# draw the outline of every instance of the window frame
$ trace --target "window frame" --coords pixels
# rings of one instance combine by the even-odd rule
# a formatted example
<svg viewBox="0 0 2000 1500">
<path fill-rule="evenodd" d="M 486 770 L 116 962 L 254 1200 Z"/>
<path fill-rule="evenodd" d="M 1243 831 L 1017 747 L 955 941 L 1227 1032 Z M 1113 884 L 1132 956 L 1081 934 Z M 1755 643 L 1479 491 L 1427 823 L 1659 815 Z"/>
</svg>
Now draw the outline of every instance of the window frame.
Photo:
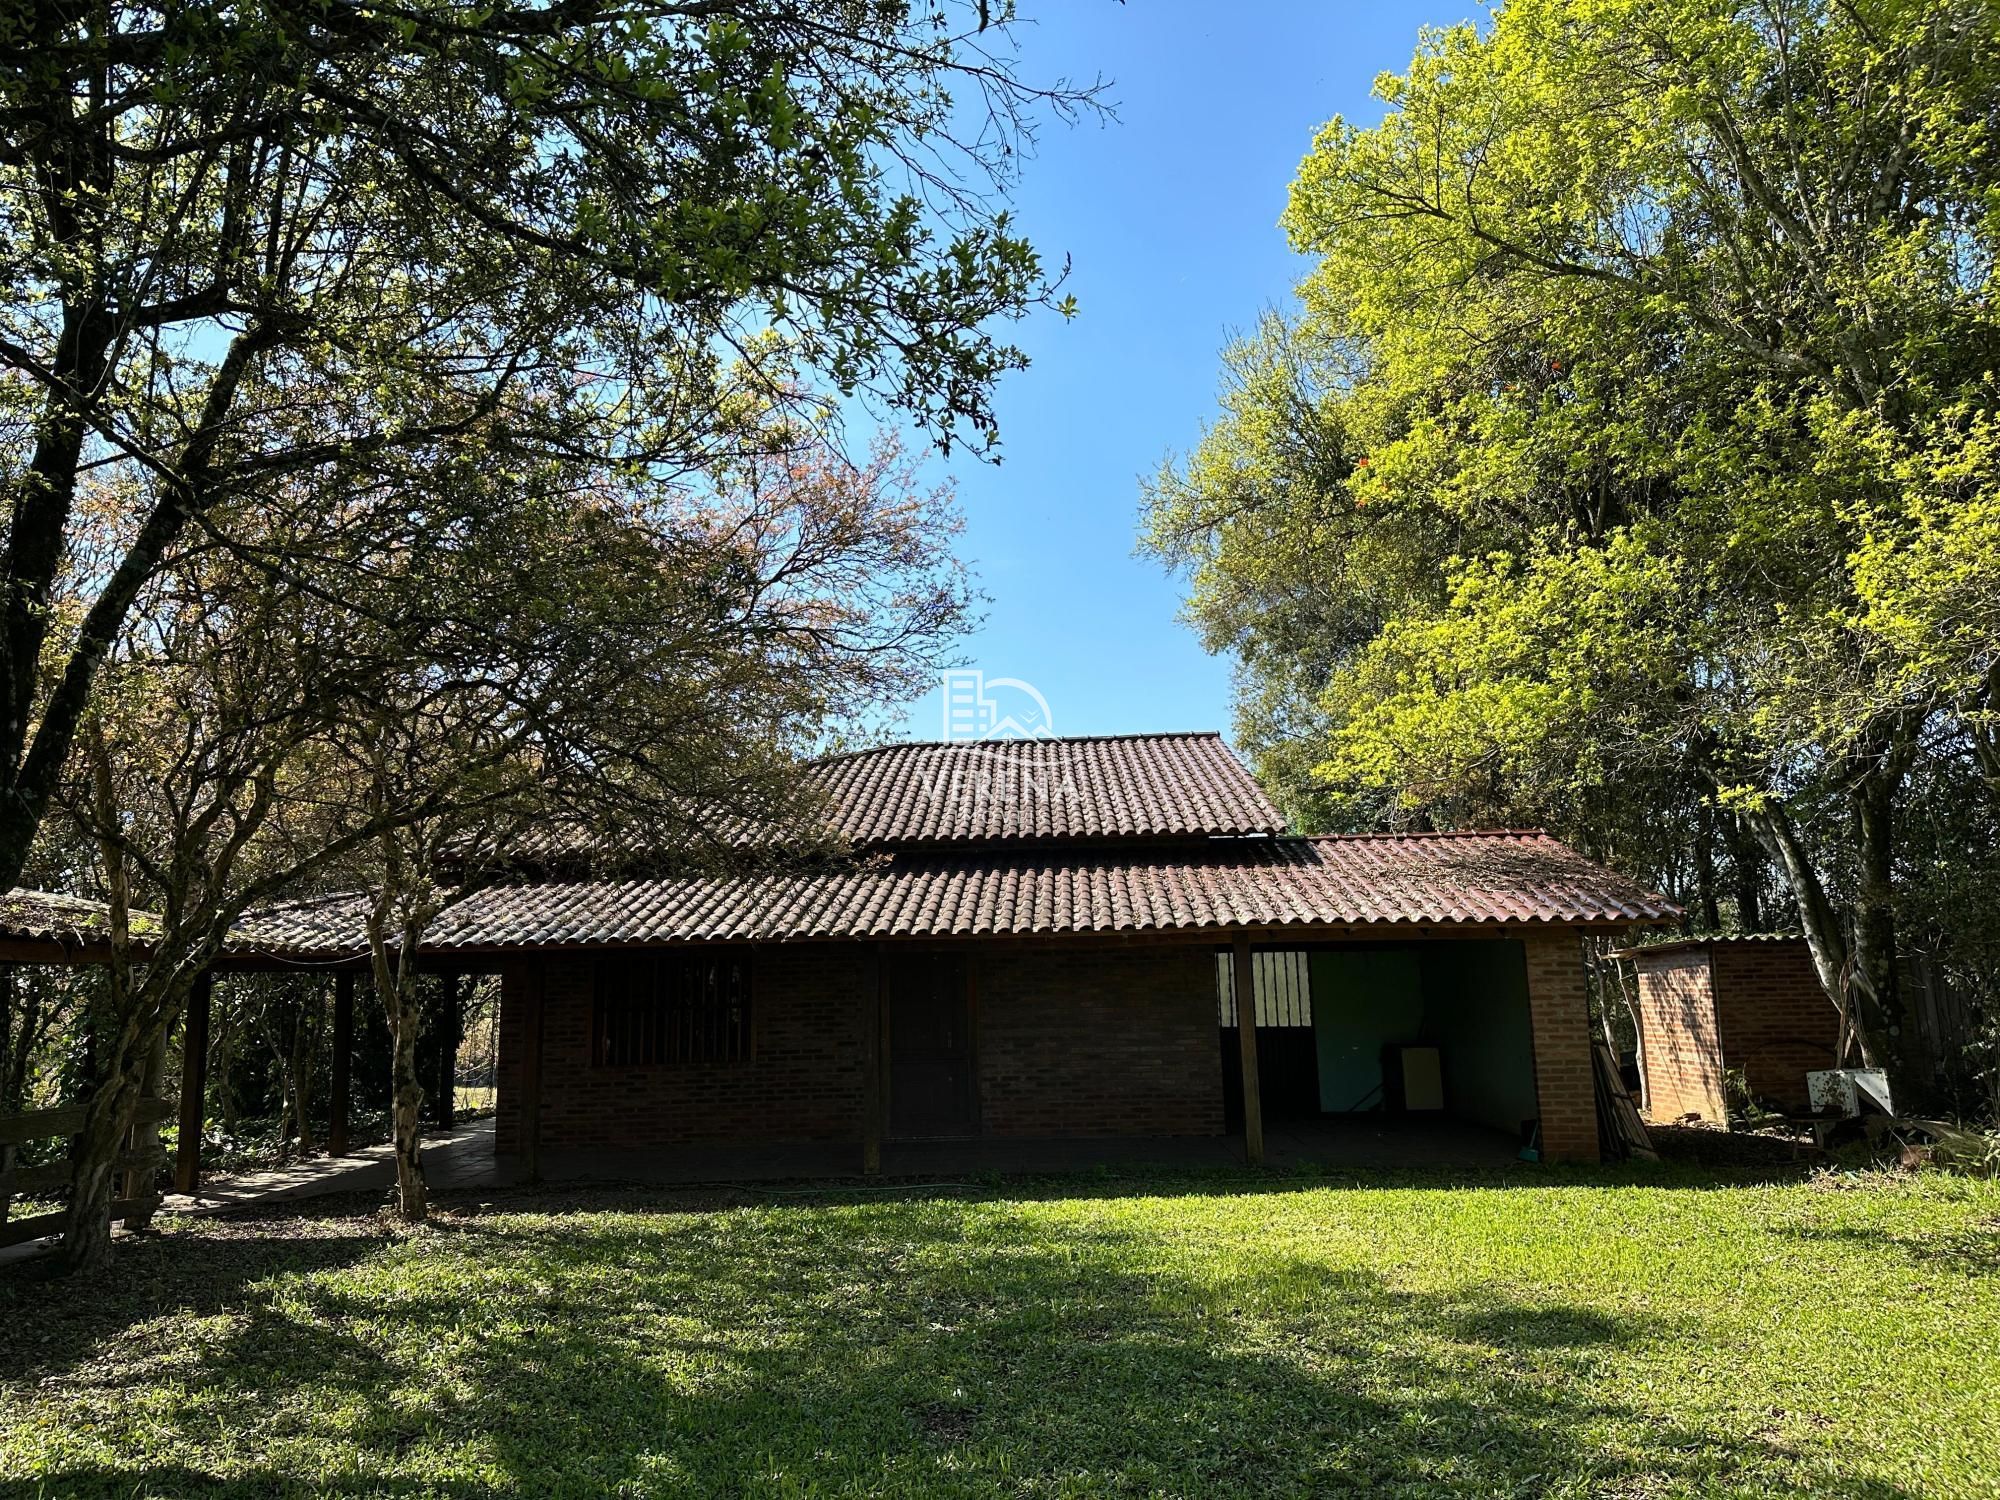
<svg viewBox="0 0 2000 1500">
<path fill-rule="evenodd" d="M 730 946 L 712 948 L 651 949 L 602 955 L 593 966 L 589 1065 L 594 1069 L 730 1069 L 751 1066 L 757 1055 L 756 969 L 751 948 Z M 730 1020 L 731 998 L 725 993 L 690 1003 L 676 993 L 692 974 L 704 988 L 733 973 L 740 1019 Z"/>
</svg>

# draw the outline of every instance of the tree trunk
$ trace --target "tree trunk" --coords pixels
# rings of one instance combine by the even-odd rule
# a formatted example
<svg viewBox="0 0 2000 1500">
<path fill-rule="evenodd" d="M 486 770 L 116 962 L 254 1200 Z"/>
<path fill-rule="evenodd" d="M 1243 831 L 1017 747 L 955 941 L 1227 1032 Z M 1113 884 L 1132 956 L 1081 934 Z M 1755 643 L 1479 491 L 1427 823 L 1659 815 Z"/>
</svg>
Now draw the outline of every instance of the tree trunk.
<svg viewBox="0 0 2000 1500">
<path fill-rule="evenodd" d="M 89 1075 L 97 1081 L 86 1107 L 85 1125 L 73 1145 L 71 1197 L 58 1265 L 64 1274 L 101 1267 L 110 1255 L 110 1206 L 115 1197 L 116 1161 L 123 1150 L 157 1043 L 176 1023 L 193 976 L 164 975 L 160 991 L 142 991 L 116 1008 L 107 1006 L 91 1017 L 89 1033 L 94 1062 Z"/>
<path fill-rule="evenodd" d="M 1796 901 L 1808 950 L 1823 988 L 1835 1005 L 1846 1013 L 1849 1005 L 1849 950 L 1843 926 L 1783 804 L 1774 799 L 1762 809 L 1742 815 L 1784 873 Z M 1856 1035 L 1866 1064 L 1876 1066 L 1871 1039 L 1864 1024 L 1855 1024 Z"/>
<path fill-rule="evenodd" d="M 1716 810 L 1712 801 L 1705 797 L 1700 799 L 1695 840 L 1696 878 L 1696 915 L 1703 934 L 1714 934 L 1721 930 L 1717 888 L 1715 849 L 1717 830 Z"/>
<path fill-rule="evenodd" d="M 1883 1069 L 1901 1083 L 1902 1005 L 1897 971 L 1892 871 L 1893 853 L 1893 802 L 1900 777 L 1890 771 L 1868 773 L 1853 793 L 1854 833 L 1859 872 L 1851 941 L 1787 813 L 1778 805 L 1745 816 L 1785 874 L 1796 900 L 1807 945 L 1824 989 L 1849 1020 L 1865 1066 Z"/>
<path fill-rule="evenodd" d="M 1864 1050 L 1871 1050 L 1901 1088 L 1909 1086 L 1904 1053 L 1904 1019 L 1893 894 L 1894 803 L 1901 777 L 1898 771 L 1887 769 L 1867 775 L 1853 792 L 1859 872 L 1850 971 L 1850 989 L 1860 1020 L 1856 1033 L 1865 1036 Z"/>
<path fill-rule="evenodd" d="M 115 1056 L 109 1075 L 100 1084 L 88 1105 L 84 1127 L 74 1142 L 71 1195 L 58 1264 L 64 1274 L 93 1271 L 106 1265 L 111 1255 L 111 1207 L 115 1194 L 115 1163 L 131 1126 L 142 1082 L 136 1069 L 126 1064 L 126 1054 Z"/>
<path fill-rule="evenodd" d="M 148 1206 L 128 1214 L 124 1224 L 128 1231 L 139 1231 L 151 1226 L 152 1205 L 156 1200 L 155 1187 L 159 1167 L 157 1163 L 127 1173 L 124 1196 L 129 1200 L 145 1202 Z M 166 1030 L 161 1028 L 149 1049 L 139 1097 L 160 1097 L 163 1093 L 166 1066 L 167 1040 Z M 130 1136 L 133 1149 L 151 1151 L 159 1149 L 161 1138 L 158 1123 L 132 1127 Z"/>
<path fill-rule="evenodd" d="M 427 1217 L 427 1190 L 421 1163 L 421 1113 L 423 1096 L 416 1065 L 416 1045 L 419 1011 L 413 995 L 406 993 L 401 975 L 384 993 L 394 995 L 390 1020 L 393 1042 L 393 1122 L 399 1214 L 407 1222 L 421 1222 Z"/>
<path fill-rule="evenodd" d="M 1725 821 L 1725 837 L 1731 861 L 1733 890 L 1740 930 L 1746 934 L 1763 931 L 1765 921 L 1762 904 L 1762 893 L 1764 870 L 1763 856 L 1755 837 L 1743 818 L 1732 814 Z"/>
<path fill-rule="evenodd" d="M 392 1040 L 392 1139 L 396 1162 L 398 1213 L 407 1222 L 421 1222 L 427 1217 L 427 1190 L 421 1162 L 422 1109 L 423 1095 L 417 1056 L 422 1014 L 415 991 L 418 978 L 410 962 L 393 963 L 378 929 L 371 932 L 373 978 Z M 402 950 L 405 959 L 415 943 L 405 943 Z"/>
</svg>

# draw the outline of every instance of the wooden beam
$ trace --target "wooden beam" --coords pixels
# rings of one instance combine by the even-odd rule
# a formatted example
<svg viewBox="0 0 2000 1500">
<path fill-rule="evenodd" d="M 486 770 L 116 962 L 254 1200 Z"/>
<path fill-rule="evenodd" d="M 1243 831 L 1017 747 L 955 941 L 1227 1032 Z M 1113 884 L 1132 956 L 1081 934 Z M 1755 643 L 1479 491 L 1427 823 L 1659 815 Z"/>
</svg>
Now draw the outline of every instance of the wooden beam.
<svg viewBox="0 0 2000 1500">
<path fill-rule="evenodd" d="M 866 992 L 862 1006 L 863 1095 L 862 1102 L 863 1170 L 867 1176 L 880 1173 L 883 1117 L 882 1062 L 883 988 L 886 983 L 886 961 L 879 946 L 875 956 L 875 982 Z"/>
<path fill-rule="evenodd" d="M 40 1165 L 14 1168 L 0 1174 L 0 1196 L 35 1195 L 69 1187 L 73 1179 L 73 1163 L 67 1158 Z M 155 1141 L 150 1146 L 128 1149 L 120 1154 L 114 1164 L 114 1172 L 125 1173 L 156 1171 L 167 1160 L 164 1148 Z"/>
<path fill-rule="evenodd" d="M 200 1180 L 200 1155 L 205 1114 L 205 1095 L 212 984 L 212 977 L 205 971 L 195 982 L 186 1001 L 183 1036 L 183 1054 L 175 1176 L 176 1191 L 186 1194 L 197 1192 Z"/>
<path fill-rule="evenodd" d="M 329 1129 L 327 1140 L 329 1155 L 343 1156 L 349 1153 L 351 1098 L 351 1061 L 353 1045 L 354 973 L 350 969 L 335 973 L 333 1014 Z"/>
<path fill-rule="evenodd" d="M 0 1226 L 0 1249 L 18 1244 L 63 1233 L 69 1220 L 69 1210 L 64 1208 L 27 1218 L 11 1220 Z M 157 1207 L 157 1197 L 144 1200 L 117 1198 L 110 1204 L 110 1215 L 113 1219 L 152 1213 Z"/>
<path fill-rule="evenodd" d="M 54 1137 L 76 1135 L 86 1124 L 87 1106 L 70 1105 L 0 1117 L 0 1144 L 14 1144 Z M 165 1100 L 142 1097 L 135 1109 L 135 1120 L 144 1123 L 172 1118 L 176 1108 Z"/>
<path fill-rule="evenodd" d="M 1232 942 L 1233 983 L 1238 1027 L 1246 1158 L 1253 1165 L 1264 1161 L 1264 1148 L 1257 1052 L 1257 1031 L 1251 944 L 1247 933 L 1239 933 Z"/>
</svg>

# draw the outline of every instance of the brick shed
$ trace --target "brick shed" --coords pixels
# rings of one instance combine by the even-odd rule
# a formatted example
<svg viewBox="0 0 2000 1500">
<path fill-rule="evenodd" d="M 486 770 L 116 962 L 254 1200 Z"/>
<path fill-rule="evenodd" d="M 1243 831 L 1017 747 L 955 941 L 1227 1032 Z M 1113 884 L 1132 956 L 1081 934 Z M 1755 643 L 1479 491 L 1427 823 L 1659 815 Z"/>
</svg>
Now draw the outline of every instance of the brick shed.
<svg viewBox="0 0 2000 1500">
<path fill-rule="evenodd" d="M 794 862 L 759 844 L 737 870 L 698 877 L 543 880 L 483 889 L 437 918 L 422 953 L 432 967 L 502 974 L 496 1150 L 529 1174 L 756 1145 L 781 1169 L 786 1148 L 874 1170 L 887 1144 L 975 1140 L 1154 1141 L 1242 1134 L 1246 1154 L 1260 1158 L 1264 1118 L 1392 1110 L 1402 1102 L 1405 1051 L 1417 1051 L 1449 1114 L 1511 1137 L 1537 1127 L 1547 1156 L 1595 1161 L 1598 1147 L 1582 938 L 1668 920 L 1672 906 L 1536 831 L 1296 838 L 1218 734 L 894 745 L 813 763 L 839 853 Z M 336 901 L 258 917 L 265 940 L 297 952 L 337 948 L 356 913 Z"/>
<path fill-rule="evenodd" d="M 1640 1053 L 1647 1116 L 1663 1122 L 1694 1114 L 1712 1122 L 1727 1119 L 1724 1074 L 1740 1069 L 1752 1096 L 1783 1109 L 1802 1112 L 1807 1106 L 1806 1072 L 1837 1066 L 1838 1015 L 1819 980 L 1803 938 L 1783 935 L 1684 940 L 1629 950 L 1638 974 Z"/>
</svg>

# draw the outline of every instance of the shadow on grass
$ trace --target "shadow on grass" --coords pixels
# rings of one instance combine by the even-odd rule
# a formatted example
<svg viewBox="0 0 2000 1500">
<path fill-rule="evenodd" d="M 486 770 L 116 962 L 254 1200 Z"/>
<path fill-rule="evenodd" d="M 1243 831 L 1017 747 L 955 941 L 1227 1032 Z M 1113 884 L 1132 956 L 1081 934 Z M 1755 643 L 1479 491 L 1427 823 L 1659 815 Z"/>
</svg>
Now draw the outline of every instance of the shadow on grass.
<svg viewBox="0 0 2000 1500">
<path fill-rule="evenodd" d="M 107 1344 L 135 1326 L 162 1319 L 183 1322 L 238 1310 L 259 1300 L 255 1287 L 274 1278 L 305 1276 L 351 1266 L 381 1248 L 381 1231 L 342 1213 L 289 1213 L 281 1224 L 276 1216 L 196 1233 L 170 1232 L 118 1237 L 111 1266 L 97 1273 L 62 1278 L 52 1256 L 19 1263 L 0 1273 L 0 1382 L 31 1381 L 61 1374 L 98 1358 Z"/>
<path fill-rule="evenodd" d="M 1786 1226 L 1768 1231 L 1784 1239 L 1813 1244 L 1836 1244 L 1899 1257 L 1915 1264 L 1943 1267 L 1962 1275 L 1985 1278 L 2000 1278 L 2000 1222 L 1922 1233 L 1895 1233 L 1873 1226 L 1810 1227 Z"/>
<path fill-rule="evenodd" d="M 604 1205 L 600 1193 L 530 1219 L 465 1216 L 402 1243 L 327 1221 L 306 1241 L 169 1242 L 147 1269 L 154 1304 L 231 1312 L 221 1334 L 183 1349 L 176 1394 L 112 1441 L 113 1460 L 70 1463 L 0 1494 L 243 1496 L 293 1493 L 599 1495 L 814 1493 L 1296 1494 L 1351 1489 L 1404 1494 L 1759 1488 L 1786 1455 L 1757 1439 L 1725 1436 L 1620 1405 L 1594 1377 L 1625 1351 L 1668 1330 L 1578 1304 L 1519 1301 L 1490 1286 L 1445 1295 L 1401 1290 L 1362 1267 L 1337 1268 L 1248 1246 L 1192 1257 L 1175 1249 L 1170 1225 L 1141 1233 L 929 1197 L 790 1213 L 760 1209 L 582 1219 L 559 1210 Z M 9 1360 L 10 1374 L 77 1365 L 89 1352 L 80 1340 L 55 1364 Z"/>
</svg>

